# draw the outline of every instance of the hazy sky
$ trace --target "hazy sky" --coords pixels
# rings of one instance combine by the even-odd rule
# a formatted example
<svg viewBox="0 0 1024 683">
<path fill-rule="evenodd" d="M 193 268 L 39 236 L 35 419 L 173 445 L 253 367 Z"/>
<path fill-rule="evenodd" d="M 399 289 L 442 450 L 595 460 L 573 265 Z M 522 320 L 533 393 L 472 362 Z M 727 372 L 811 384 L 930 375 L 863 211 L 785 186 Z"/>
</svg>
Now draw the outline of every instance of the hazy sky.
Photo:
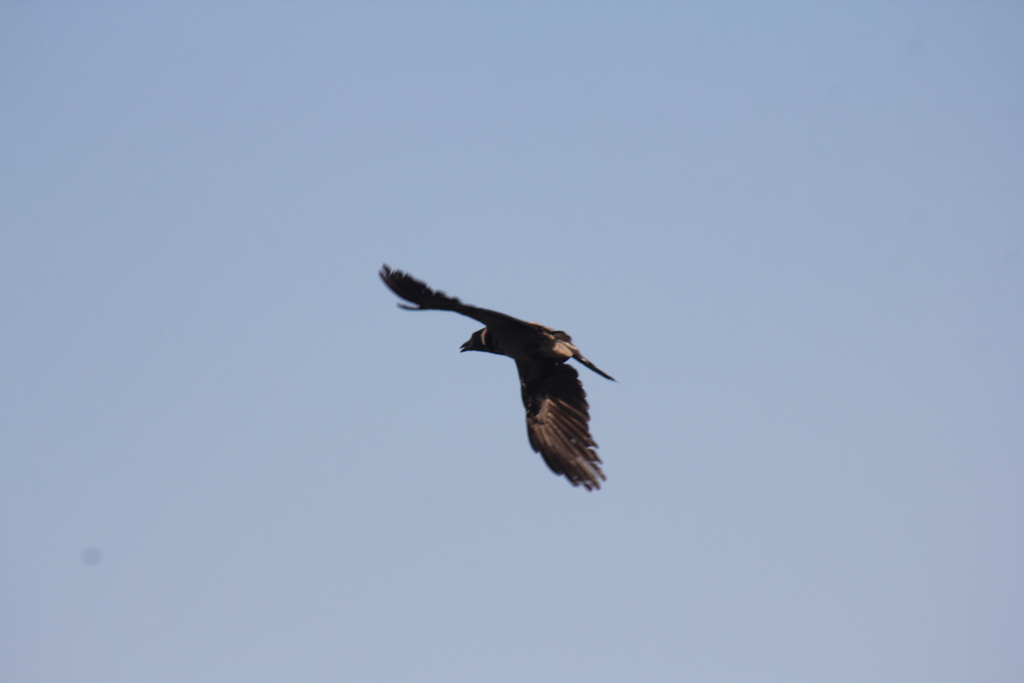
<svg viewBox="0 0 1024 683">
<path fill-rule="evenodd" d="M 199 3 L 8 2 L 0 5 L 0 681 L 35 683 L 438 681 L 837 683 L 1017 683 L 1024 670 L 1024 4 L 970 3 Z M 514 364 L 506 358 L 457 350 L 479 324 L 451 313 L 401 311 L 375 274 L 385 261 L 469 302 L 565 330 L 617 384 L 580 368 L 609 482 L 591 494 L 552 474 L 528 445 Z"/>
</svg>

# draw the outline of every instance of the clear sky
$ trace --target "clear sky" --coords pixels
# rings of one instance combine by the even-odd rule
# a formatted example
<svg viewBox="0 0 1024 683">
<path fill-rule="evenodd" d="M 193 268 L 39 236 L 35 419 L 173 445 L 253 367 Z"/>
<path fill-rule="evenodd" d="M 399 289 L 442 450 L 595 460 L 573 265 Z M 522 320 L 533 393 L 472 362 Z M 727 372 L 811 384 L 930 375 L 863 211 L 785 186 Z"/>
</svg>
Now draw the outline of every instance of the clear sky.
<svg viewBox="0 0 1024 683">
<path fill-rule="evenodd" d="M 820 683 L 1018 683 L 1024 672 L 1024 4 L 968 3 L 200 3 L 7 2 L 0 5 L 0 681 L 22 682 L 653 681 Z M 447 312 L 402 312 L 375 274 L 386 261 L 461 299 L 570 332 L 584 353 L 619 383 L 580 369 L 609 482 L 591 494 L 553 475 L 528 445 L 514 364 L 504 357 L 457 351 L 478 323 Z"/>
</svg>

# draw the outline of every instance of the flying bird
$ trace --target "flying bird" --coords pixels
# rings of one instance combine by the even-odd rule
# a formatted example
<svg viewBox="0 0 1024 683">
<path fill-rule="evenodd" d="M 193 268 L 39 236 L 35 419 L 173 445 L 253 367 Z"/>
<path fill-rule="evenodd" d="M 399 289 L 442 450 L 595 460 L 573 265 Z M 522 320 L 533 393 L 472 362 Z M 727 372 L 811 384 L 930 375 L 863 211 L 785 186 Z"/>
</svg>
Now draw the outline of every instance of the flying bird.
<svg viewBox="0 0 1024 683">
<path fill-rule="evenodd" d="M 589 431 L 588 403 L 576 369 L 565 362 L 571 358 L 609 380 L 615 380 L 581 355 L 568 334 L 536 323 L 523 321 L 502 313 L 464 304 L 459 299 L 431 289 L 423 282 L 400 270 L 393 270 L 385 264 L 379 272 L 382 281 L 398 296 L 414 305 L 399 303 L 399 307 L 409 310 L 440 310 L 453 311 L 481 322 L 486 326 L 475 332 L 461 347 L 461 351 L 482 351 L 511 357 L 517 364 L 530 444 L 555 474 L 563 475 L 575 486 L 583 485 L 587 490 L 598 489 L 605 478 L 596 445 Z"/>
</svg>

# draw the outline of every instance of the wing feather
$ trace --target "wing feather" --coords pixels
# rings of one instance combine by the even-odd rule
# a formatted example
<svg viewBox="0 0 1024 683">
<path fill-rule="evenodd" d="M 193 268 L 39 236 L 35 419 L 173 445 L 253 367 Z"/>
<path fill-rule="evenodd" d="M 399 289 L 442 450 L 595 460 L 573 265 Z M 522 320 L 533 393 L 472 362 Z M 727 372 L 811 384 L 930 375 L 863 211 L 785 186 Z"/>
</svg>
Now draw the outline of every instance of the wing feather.
<svg viewBox="0 0 1024 683">
<path fill-rule="evenodd" d="M 600 466 L 601 462 L 596 450 L 597 446 L 588 429 L 589 415 L 585 392 L 574 367 L 547 358 L 536 361 L 517 361 L 520 377 L 530 446 L 540 454 L 551 470 L 566 477 L 574 486 L 582 485 L 589 490 L 598 489 L 605 478 Z"/>
<path fill-rule="evenodd" d="M 505 314 L 464 304 L 458 298 L 448 296 L 442 291 L 432 289 L 423 282 L 400 270 L 393 270 L 385 264 L 379 272 L 380 278 L 396 295 L 415 305 L 398 304 L 400 307 L 410 310 L 444 310 L 453 311 L 472 318 L 486 325 L 507 324 L 512 323 L 529 324 Z"/>
</svg>

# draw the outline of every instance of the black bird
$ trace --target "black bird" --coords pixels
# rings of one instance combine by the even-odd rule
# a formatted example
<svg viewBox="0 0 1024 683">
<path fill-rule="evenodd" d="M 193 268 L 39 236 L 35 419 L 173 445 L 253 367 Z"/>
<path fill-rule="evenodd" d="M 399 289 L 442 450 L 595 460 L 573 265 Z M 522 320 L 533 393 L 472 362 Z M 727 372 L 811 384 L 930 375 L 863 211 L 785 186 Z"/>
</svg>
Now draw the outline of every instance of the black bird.
<svg viewBox="0 0 1024 683">
<path fill-rule="evenodd" d="M 393 270 L 385 264 L 378 273 L 384 283 L 398 296 L 415 305 L 397 304 L 407 310 L 448 310 L 470 317 L 486 325 L 461 346 L 461 351 L 482 351 L 508 356 L 516 361 L 526 414 L 529 441 L 533 450 L 540 453 L 551 470 L 566 477 L 575 486 L 582 485 L 588 490 L 599 489 L 601 480 L 605 480 L 595 443 L 588 429 L 588 403 L 576 370 L 565 362 L 571 357 L 608 380 L 615 380 L 581 355 L 568 334 L 536 323 L 523 321 L 501 313 L 464 304 L 459 299 L 431 289 L 423 282 L 400 270 Z"/>
</svg>

